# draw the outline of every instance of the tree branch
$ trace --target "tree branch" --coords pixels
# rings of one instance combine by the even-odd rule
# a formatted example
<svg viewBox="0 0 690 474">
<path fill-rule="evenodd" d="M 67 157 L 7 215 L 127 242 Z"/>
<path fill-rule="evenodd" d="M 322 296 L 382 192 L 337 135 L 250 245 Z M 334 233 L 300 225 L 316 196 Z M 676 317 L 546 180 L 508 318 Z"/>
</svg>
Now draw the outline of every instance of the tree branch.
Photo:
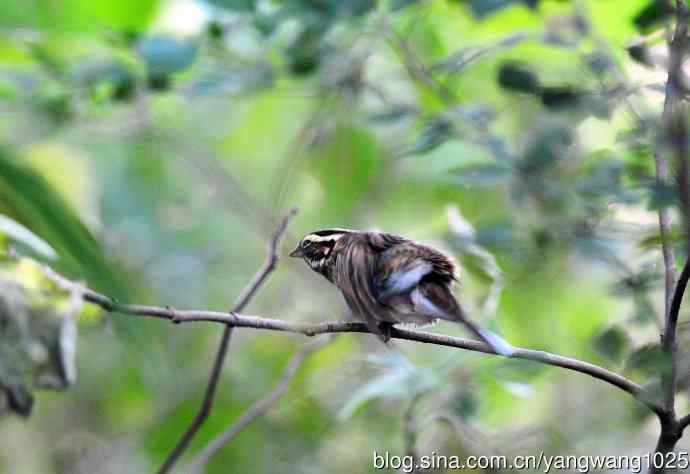
<svg viewBox="0 0 690 474">
<path fill-rule="evenodd" d="M 275 387 L 249 407 L 231 426 L 208 443 L 203 450 L 198 453 L 185 471 L 191 474 L 203 472 L 204 468 L 211 458 L 253 421 L 267 412 L 271 407 L 286 391 L 290 383 L 297 373 L 301 365 L 309 355 L 323 346 L 329 340 L 318 340 L 304 346 L 295 353 L 286 365 L 280 378 Z"/>
<path fill-rule="evenodd" d="M 690 414 L 688 414 L 681 418 L 678 423 L 681 430 L 683 430 L 689 426 L 690 424 Z"/>
<path fill-rule="evenodd" d="M 337 321 L 316 323 L 294 322 L 236 313 L 202 310 L 176 310 L 169 308 L 151 306 L 118 304 L 106 296 L 89 289 L 82 289 L 84 300 L 98 305 L 107 310 L 137 316 L 155 317 L 180 322 L 204 321 L 227 324 L 234 327 L 241 327 L 303 334 L 309 336 L 333 333 L 370 333 L 365 324 L 358 322 L 341 322 Z M 516 347 L 512 358 L 530 360 L 542 364 L 559 367 L 587 375 L 610 384 L 632 395 L 656 414 L 664 414 L 664 409 L 658 402 L 649 398 L 646 392 L 641 386 L 621 375 L 599 366 L 583 361 L 547 352 Z M 390 334 L 393 338 L 443 346 L 496 355 L 489 346 L 479 341 L 433 333 L 393 327 Z M 58 275 L 63 287 L 70 288 L 73 283 Z"/>
<path fill-rule="evenodd" d="M 209 379 L 201 406 L 192 422 L 158 470 L 158 474 L 164 474 L 169 472 L 179 458 L 185 451 L 195 434 L 201 427 L 209 415 L 212 407 L 218 382 L 230 341 L 234 325 L 226 323 Z M 242 311 L 275 268 L 279 257 L 280 243 L 290 221 L 297 211 L 294 207 L 283 217 L 269 242 L 268 254 L 266 262 L 258 271 L 239 296 L 233 307 L 232 312 Z M 173 322 L 178 322 L 173 309 Z"/>
<path fill-rule="evenodd" d="M 209 415 L 215 398 L 215 393 L 231 338 L 233 327 L 226 324 L 224 329 L 204 395 L 201 407 L 190 424 L 158 470 L 159 474 L 168 473 L 186 449 L 196 433 L 201 427 Z"/>
<path fill-rule="evenodd" d="M 688 161 L 688 127 L 685 107 L 683 103 L 683 96 L 685 88 L 682 68 L 688 39 L 688 23 L 689 13 L 685 0 L 676 0 L 674 33 L 669 45 L 669 64 L 664 106 L 662 117 L 665 145 L 670 147 L 675 159 L 678 196 L 683 217 L 686 236 L 686 255 L 690 258 L 690 165 Z M 670 260 L 673 256 L 668 239 L 670 227 L 667 216 L 660 212 L 659 217 L 662 247 L 666 269 L 666 325 L 662 340 L 662 347 L 670 366 L 668 370 L 664 370 L 661 375 L 664 409 L 659 415 L 661 429 L 655 452 L 664 455 L 672 451 L 683 433 L 683 427 L 676 418 L 675 403 L 677 387 L 678 360 L 676 336 L 679 310 L 690 273 L 690 261 L 687 261 L 679 279 L 675 284 L 673 296 L 669 304 L 670 271 L 673 264 Z M 664 177 L 659 172 L 667 172 L 661 156 L 655 155 L 655 164 L 657 168 L 657 183 Z M 655 466 L 650 472 L 657 473 L 665 472 L 665 466 Z"/>
<path fill-rule="evenodd" d="M 678 322 L 680 309 L 687 285 L 690 278 L 690 257 L 686 262 L 676 284 L 675 290 L 671 302 L 667 326 L 662 343 L 666 346 L 676 343 L 677 326 Z"/>
<path fill-rule="evenodd" d="M 665 273 L 665 299 L 664 314 L 668 317 L 673 289 L 675 285 L 677 272 L 674 253 L 672 244 L 669 238 L 671 231 L 670 219 L 668 209 L 661 206 L 658 212 L 658 217 Z M 656 181 L 657 185 L 662 186 L 666 185 L 668 180 L 668 171 L 666 162 L 661 156 L 659 152 L 654 152 L 654 160 L 656 172 Z"/>
<path fill-rule="evenodd" d="M 671 224 L 668 209 L 662 206 L 658 212 L 658 217 L 660 234 L 665 271 L 665 315 L 667 320 L 669 314 L 671 298 L 675 284 L 676 276 L 677 271 L 672 243 L 669 238 L 671 233 Z M 669 182 L 669 174 L 667 161 L 662 155 L 661 150 L 657 149 L 653 154 L 655 170 L 655 178 L 657 186 L 667 186 Z M 665 97 L 662 115 L 662 123 L 667 124 L 672 113 L 672 105 L 675 97 L 673 84 L 669 70 L 669 77 L 667 81 Z M 662 137 L 658 146 L 662 146 L 665 141 L 662 132 Z"/>
<path fill-rule="evenodd" d="M 690 423 L 690 414 L 678 420 L 676 419 L 675 406 L 675 398 L 677 387 L 677 345 L 676 340 L 677 324 L 681 305 L 690 275 L 690 257 L 686 262 L 677 282 L 670 306 L 666 329 L 662 341 L 663 349 L 670 359 L 670 373 L 662 378 L 662 383 L 665 391 L 664 410 L 659 416 L 661 428 L 655 451 L 664 454 L 671 452 L 682 436 L 684 430 Z M 650 471 L 654 473 L 665 473 L 665 466 L 654 466 Z"/>
</svg>

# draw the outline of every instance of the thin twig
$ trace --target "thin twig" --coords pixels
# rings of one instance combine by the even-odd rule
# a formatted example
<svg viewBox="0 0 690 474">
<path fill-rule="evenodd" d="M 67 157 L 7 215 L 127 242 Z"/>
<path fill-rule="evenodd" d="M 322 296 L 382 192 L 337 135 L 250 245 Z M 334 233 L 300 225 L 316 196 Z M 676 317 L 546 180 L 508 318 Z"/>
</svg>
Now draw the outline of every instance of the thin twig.
<svg viewBox="0 0 690 474">
<path fill-rule="evenodd" d="M 173 449 L 166 458 L 158 471 L 159 474 L 168 473 L 186 449 L 196 433 L 201 427 L 209 415 L 214 402 L 216 389 L 232 334 L 233 327 L 229 325 L 225 326 L 217 352 L 201 406 L 191 423 L 185 431 Z"/>
<path fill-rule="evenodd" d="M 683 97 L 685 91 L 684 78 L 682 69 L 687 43 L 689 13 L 685 0 L 676 0 L 674 33 L 669 45 L 669 65 L 663 116 L 664 144 L 670 146 L 676 162 L 677 187 L 687 240 L 686 255 L 690 256 L 690 172 L 688 160 L 688 127 Z M 660 212 L 660 228 L 663 243 L 665 240 L 664 255 L 667 275 L 666 316 L 666 325 L 662 340 L 662 347 L 669 364 L 668 368 L 662 368 L 661 379 L 664 409 L 662 413 L 658 413 L 661 428 L 655 452 L 660 453 L 665 461 L 665 455 L 673 450 L 677 442 L 682 436 L 684 427 L 677 420 L 675 406 L 677 386 L 678 356 L 676 336 L 679 310 L 690 273 L 690 262 L 686 262 L 685 266 L 677 282 L 670 305 L 668 300 L 669 259 L 673 257 L 668 240 L 669 225 L 667 216 L 665 222 Z M 653 466 L 651 473 L 665 473 L 665 466 Z M 663 163 L 658 153 L 655 157 L 655 162 Z M 661 177 L 657 175 L 657 182 Z"/>
<path fill-rule="evenodd" d="M 676 39 L 680 33 L 685 38 L 687 26 L 681 25 L 681 21 L 677 21 L 676 28 L 673 38 L 669 45 L 669 52 L 670 60 L 667 80 L 665 90 L 665 96 L 662 114 L 662 130 L 661 137 L 653 156 L 655 168 L 656 182 L 657 186 L 667 186 L 670 179 L 667 160 L 663 156 L 662 150 L 668 142 L 670 126 L 674 112 L 674 107 L 678 97 L 678 88 L 679 82 L 678 77 L 681 73 L 683 51 L 677 51 L 678 43 Z M 672 243 L 670 239 L 671 230 L 670 217 L 667 209 L 662 206 L 659 210 L 658 216 L 663 257 L 665 268 L 665 308 L 666 324 L 668 324 L 668 318 L 670 310 L 670 305 L 677 272 Z"/>
<path fill-rule="evenodd" d="M 84 288 L 83 295 L 85 300 L 98 305 L 107 310 L 137 316 L 155 317 L 180 322 L 203 321 L 228 324 L 232 326 L 303 334 L 309 336 L 332 333 L 369 333 L 366 324 L 358 322 L 341 322 L 337 321 L 314 323 L 296 322 L 242 314 L 202 310 L 174 310 L 170 308 L 151 306 L 118 304 L 108 297 L 89 289 Z M 522 359 L 575 371 L 608 383 L 632 395 L 656 414 L 661 414 L 665 411 L 656 401 L 648 398 L 646 392 L 641 386 L 621 375 L 599 366 L 583 361 L 547 352 L 516 347 L 512 358 Z M 456 348 L 488 354 L 495 354 L 489 346 L 479 341 L 433 333 L 392 327 L 391 334 L 392 338 Z M 56 274 L 60 285 L 66 289 L 70 288 L 72 282 Z"/>
<path fill-rule="evenodd" d="M 671 303 L 668 321 L 669 323 L 664 338 L 663 343 L 667 345 L 675 342 L 680 309 L 687 285 L 690 278 L 690 257 L 686 262 L 678 279 Z M 669 338 L 669 342 L 665 340 Z"/>
<path fill-rule="evenodd" d="M 437 94 L 444 104 L 449 105 L 454 105 L 457 101 L 457 97 L 453 90 L 437 79 L 429 70 L 429 69 L 410 47 L 407 41 L 399 34 L 395 30 L 391 28 L 388 35 L 389 44 L 393 50 L 399 57 L 407 73 L 412 80 L 425 85 Z"/>
<path fill-rule="evenodd" d="M 216 389 L 226 356 L 234 325 L 226 323 L 219 346 L 201 407 L 192 422 L 159 469 L 157 473 L 162 474 L 169 472 L 179 458 L 185 451 L 195 434 L 201 427 L 209 415 L 214 401 Z M 279 257 L 280 243 L 290 221 L 297 211 L 294 207 L 283 217 L 271 238 L 269 244 L 267 260 L 244 289 L 233 306 L 231 313 L 242 311 L 275 268 Z M 173 313 L 172 320 L 178 322 L 176 309 Z"/>
<path fill-rule="evenodd" d="M 675 285 L 677 271 L 672 243 L 670 239 L 671 229 L 670 218 L 667 207 L 661 206 L 658 212 L 658 217 L 665 272 L 665 305 L 664 314 L 668 317 L 673 289 Z M 654 154 L 654 160 L 656 172 L 656 183 L 660 186 L 666 185 L 668 178 L 668 171 L 666 162 L 657 150 Z"/>
<path fill-rule="evenodd" d="M 682 435 L 684 430 L 690 423 L 690 414 L 678 420 L 676 419 L 675 404 L 675 396 L 677 388 L 677 353 L 676 332 L 680 308 L 690 276 L 690 259 L 688 259 L 677 281 L 670 307 L 667 325 L 662 341 L 662 345 L 670 360 L 670 371 L 667 376 L 661 378 L 665 392 L 664 412 L 659 415 L 661 426 L 661 431 L 656 445 L 655 452 L 665 454 L 671 452 Z M 664 466 L 654 466 L 651 473 L 661 473 L 665 472 Z M 667 459 L 664 455 L 663 460 Z"/>
<path fill-rule="evenodd" d="M 506 452 L 497 447 L 498 442 L 494 435 L 488 435 L 474 428 L 465 420 L 450 412 L 440 412 L 432 415 L 425 421 L 425 425 L 431 425 L 440 422 L 448 424 L 453 430 L 458 441 L 476 453 L 487 454 L 490 456 L 506 456 Z M 512 442 L 505 444 L 510 446 L 511 450 L 515 450 L 520 445 L 516 445 L 515 439 L 522 439 L 513 433 L 507 433 Z"/>
<path fill-rule="evenodd" d="M 303 362 L 309 355 L 323 346 L 329 340 L 317 340 L 304 346 L 294 354 L 285 367 L 281 376 L 275 387 L 252 405 L 223 432 L 218 435 L 201 450 L 195 457 L 186 470 L 189 474 L 203 472 L 204 468 L 211 458 L 253 421 L 266 413 L 273 405 L 286 391 L 290 383 L 294 378 Z"/>
<path fill-rule="evenodd" d="M 419 458 L 416 447 L 417 441 L 417 434 L 418 428 L 415 415 L 416 408 L 422 396 L 422 393 L 416 393 L 412 398 L 404 414 L 402 422 L 405 455 L 409 457 L 413 460 L 412 465 L 416 465 Z M 399 472 L 410 472 L 403 469 Z M 417 472 L 416 469 L 411 472 Z"/>
<path fill-rule="evenodd" d="M 670 58 L 663 121 L 666 141 L 673 149 L 679 171 L 678 192 L 685 221 L 689 221 L 690 203 L 687 186 L 687 137 L 680 134 L 687 134 L 687 126 L 679 127 L 678 118 L 681 111 L 677 110 L 681 102 L 684 89 L 682 67 L 687 42 L 688 24 L 687 26 L 688 10 L 684 0 L 676 0 L 676 22 L 674 34 L 669 46 L 669 54 Z M 666 410 L 670 412 L 674 411 L 676 384 L 676 328 L 680 301 L 677 301 L 678 307 L 675 314 L 671 306 L 667 315 L 665 332 L 662 340 L 663 346 L 670 358 L 672 368 L 664 381 Z M 674 301 L 679 293 L 679 287 L 683 287 L 680 291 L 681 298 L 685 287 L 679 281 L 676 285 Z"/>
</svg>

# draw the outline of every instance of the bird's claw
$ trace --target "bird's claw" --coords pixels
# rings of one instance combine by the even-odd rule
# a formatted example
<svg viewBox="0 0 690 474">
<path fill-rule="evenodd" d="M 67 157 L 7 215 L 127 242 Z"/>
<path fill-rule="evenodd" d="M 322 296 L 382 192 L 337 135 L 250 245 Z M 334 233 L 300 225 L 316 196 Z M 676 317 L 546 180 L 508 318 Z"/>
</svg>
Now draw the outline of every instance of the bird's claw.
<svg viewBox="0 0 690 474">
<path fill-rule="evenodd" d="M 393 325 L 391 323 L 385 322 L 379 322 L 378 327 L 382 341 L 387 344 L 390 341 L 392 333 L 392 329 Z"/>
<path fill-rule="evenodd" d="M 165 306 L 166 310 L 171 314 L 170 321 L 175 324 L 179 324 L 182 321 L 178 313 L 174 308 L 170 306 Z"/>
</svg>

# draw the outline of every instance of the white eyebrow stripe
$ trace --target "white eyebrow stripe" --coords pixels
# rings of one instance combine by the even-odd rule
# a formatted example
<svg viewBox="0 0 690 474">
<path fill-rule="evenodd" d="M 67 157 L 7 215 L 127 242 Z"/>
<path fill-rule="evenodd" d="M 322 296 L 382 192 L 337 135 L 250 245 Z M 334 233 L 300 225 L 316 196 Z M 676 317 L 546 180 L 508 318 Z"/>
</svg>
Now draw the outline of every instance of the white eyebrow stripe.
<svg viewBox="0 0 690 474">
<path fill-rule="evenodd" d="M 344 235 L 343 233 L 339 233 L 337 234 L 330 234 L 326 236 L 320 236 L 313 234 L 310 235 L 305 238 L 305 240 L 316 242 L 335 241 L 337 240 Z"/>
</svg>

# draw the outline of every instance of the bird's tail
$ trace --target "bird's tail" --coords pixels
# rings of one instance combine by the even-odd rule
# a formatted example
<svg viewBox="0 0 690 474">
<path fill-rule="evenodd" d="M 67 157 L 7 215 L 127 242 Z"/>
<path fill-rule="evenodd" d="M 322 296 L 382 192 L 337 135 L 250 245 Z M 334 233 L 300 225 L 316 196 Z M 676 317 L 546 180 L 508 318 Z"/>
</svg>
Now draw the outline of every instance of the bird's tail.
<svg viewBox="0 0 690 474">
<path fill-rule="evenodd" d="M 433 315 L 439 318 L 462 323 L 475 335 L 489 346 L 494 353 L 509 357 L 515 352 L 513 347 L 505 340 L 493 332 L 486 329 L 482 328 L 466 316 L 464 311 L 447 286 L 436 284 L 432 282 L 428 282 L 412 292 L 411 297 L 413 303 L 415 307 L 419 312 Z"/>
<path fill-rule="evenodd" d="M 465 316 L 462 310 L 460 308 L 460 319 L 467 328 L 481 340 L 487 344 L 496 353 L 508 357 L 512 356 L 514 352 L 514 348 L 504 339 L 492 331 L 483 328 Z"/>
</svg>

